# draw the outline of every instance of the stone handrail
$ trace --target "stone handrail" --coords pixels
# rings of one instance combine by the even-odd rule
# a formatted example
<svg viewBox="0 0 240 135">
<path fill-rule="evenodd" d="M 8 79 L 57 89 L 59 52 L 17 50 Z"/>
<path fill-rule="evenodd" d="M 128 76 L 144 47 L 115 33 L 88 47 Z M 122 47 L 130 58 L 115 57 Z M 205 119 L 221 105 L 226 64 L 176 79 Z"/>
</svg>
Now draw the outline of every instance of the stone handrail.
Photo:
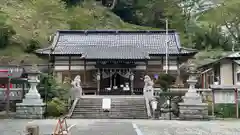
<svg viewBox="0 0 240 135">
<path fill-rule="evenodd" d="M 145 98 L 145 102 L 147 111 L 148 118 L 151 118 L 152 117 L 151 113 L 152 115 L 150 105 L 150 100 L 149 102 L 148 98 Z"/>
<path fill-rule="evenodd" d="M 23 90 L 22 88 L 10 88 L 9 97 L 10 100 L 22 100 L 23 96 L 22 94 Z M 6 99 L 6 88 L 0 88 L 0 100 L 2 100 Z"/>
<path fill-rule="evenodd" d="M 74 110 L 80 98 L 75 98 L 73 103 L 72 104 L 70 109 L 69 110 L 68 114 L 65 116 L 69 118 L 71 117 Z"/>
<path fill-rule="evenodd" d="M 187 91 L 190 89 L 188 88 L 170 88 L 170 91 Z M 208 92 L 213 91 L 211 89 L 197 88 L 196 87 L 196 91 L 199 92 Z"/>
<path fill-rule="evenodd" d="M 170 91 L 183 91 L 187 92 L 188 90 L 188 88 L 170 88 Z M 161 89 L 159 88 L 154 88 L 154 96 L 157 97 L 158 97 L 161 92 Z M 196 91 L 199 92 L 210 92 L 213 90 L 209 89 L 198 89 L 197 87 Z"/>
</svg>

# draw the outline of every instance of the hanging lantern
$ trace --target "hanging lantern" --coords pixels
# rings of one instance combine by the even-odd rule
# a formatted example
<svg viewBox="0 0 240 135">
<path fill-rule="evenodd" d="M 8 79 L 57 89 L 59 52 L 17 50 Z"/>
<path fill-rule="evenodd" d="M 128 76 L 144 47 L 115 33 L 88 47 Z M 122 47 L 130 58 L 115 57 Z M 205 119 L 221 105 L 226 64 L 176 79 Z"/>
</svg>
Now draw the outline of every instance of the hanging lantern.
<svg viewBox="0 0 240 135">
<path fill-rule="evenodd" d="M 100 81 L 100 73 L 97 73 L 97 81 Z"/>
<path fill-rule="evenodd" d="M 134 79 L 134 74 L 131 74 L 130 76 L 130 80 L 133 81 Z"/>
</svg>

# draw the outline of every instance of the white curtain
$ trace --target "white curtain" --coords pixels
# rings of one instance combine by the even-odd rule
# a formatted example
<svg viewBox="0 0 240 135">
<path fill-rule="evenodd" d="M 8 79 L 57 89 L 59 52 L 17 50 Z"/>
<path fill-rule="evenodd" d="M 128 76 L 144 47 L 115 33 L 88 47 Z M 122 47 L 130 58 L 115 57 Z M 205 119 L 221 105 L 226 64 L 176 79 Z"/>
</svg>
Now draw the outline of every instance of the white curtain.
<svg viewBox="0 0 240 135">
<path fill-rule="evenodd" d="M 112 72 L 108 70 L 104 71 L 106 70 L 104 70 L 101 72 L 102 76 L 103 79 L 108 78 L 114 75 L 115 72 Z"/>
<path fill-rule="evenodd" d="M 129 71 L 123 72 L 120 71 L 116 72 L 116 73 L 125 78 L 129 78 L 131 74 L 131 72 Z"/>
</svg>

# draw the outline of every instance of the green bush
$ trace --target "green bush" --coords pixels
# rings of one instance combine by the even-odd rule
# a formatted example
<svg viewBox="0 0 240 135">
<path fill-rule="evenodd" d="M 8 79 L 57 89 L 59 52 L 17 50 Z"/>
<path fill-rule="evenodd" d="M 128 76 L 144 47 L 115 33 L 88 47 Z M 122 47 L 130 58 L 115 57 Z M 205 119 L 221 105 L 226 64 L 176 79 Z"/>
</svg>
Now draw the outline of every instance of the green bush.
<svg viewBox="0 0 240 135">
<path fill-rule="evenodd" d="M 215 116 L 220 117 L 228 118 L 232 118 L 236 117 L 236 109 L 235 104 L 215 104 L 215 109 L 214 113 L 215 111 Z"/>
<path fill-rule="evenodd" d="M 47 103 L 46 114 L 46 116 L 49 116 L 58 117 L 66 113 L 67 109 L 66 111 L 66 106 L 65 102 L 57 98 L 53 98 L 50 102 Z"/>
<path fill-rule="evenodd" d="M 170 86 L 174 83 L 175 79 L 175 77 L 174 77 L 169 74 L 160 74 L 158 79 L 156 83 L 160 84 L 160 88 L 161 87 L 163 91 L 167 91 Z"/>
<path fill-rule="evenodd" d="M 55 76 L 48 76 L 48 75 L 43 73 L 43 74 L 40 75 L 40 82 L 38 86 L 38 89 L 41 96 L 44 100 L 45 102 L 50 101 L 54 98 L 57 98 L 61 100 L 67 100 L 69 98 L 69 94 L 70 86 L 68 86 L 61 84 L 57 83 L 57 82 L 54 77 Z"/>
<path fill-rule="evenodd" d="M 32 53 L 36 50 L 40 48 L 40 44 L 37 40 L 31 39 L 27 45 L 26 49 L 25 47 L 25 52 L 30 53 Z"/>
</svg>

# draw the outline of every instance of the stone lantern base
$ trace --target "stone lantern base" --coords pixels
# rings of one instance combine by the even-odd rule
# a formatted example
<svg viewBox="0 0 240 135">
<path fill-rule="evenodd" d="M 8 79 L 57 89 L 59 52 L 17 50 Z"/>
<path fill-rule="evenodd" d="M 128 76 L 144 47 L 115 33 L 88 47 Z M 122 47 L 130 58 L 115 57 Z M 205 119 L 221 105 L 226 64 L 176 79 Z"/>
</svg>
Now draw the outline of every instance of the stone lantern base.
<svg viewBox="0 0 240 135">
<path fill-rule="evenodd" d="M 44 117 L 45 108 L 45 104 L 43 102 L 41 103 L 36 103 L 32 102 L 34 103 L 27 102 L 26 103 L 26 99 L 24 99 L 25 102 L 21 103 L 17 103 L 16 106 L 16 118 L 31 119 L 43 119 Z"/>
<path fill-rule="evenodd" d="M 179 103 L 180 117 L 181 120 L 186 120 L 199 119 L 208 119 L 208 104 L 206 103 L 202 103 L 200 95 L 199 95 L 196 93 L 187 92 L 185 96 L 184 98 L 183 96 L 184 101 L 183 103 Z"/>
<path fill-rule="evenodd" d="M 206 103 L 192 104 L 180 103 L 180 108 L 179 106 L 180 112 L 180 119 L 183 120 L 193 120 L 198 119 L 200 120 L 205 119 L 209 119 L 208 114 L 208 107 Z"/>
</svg>

